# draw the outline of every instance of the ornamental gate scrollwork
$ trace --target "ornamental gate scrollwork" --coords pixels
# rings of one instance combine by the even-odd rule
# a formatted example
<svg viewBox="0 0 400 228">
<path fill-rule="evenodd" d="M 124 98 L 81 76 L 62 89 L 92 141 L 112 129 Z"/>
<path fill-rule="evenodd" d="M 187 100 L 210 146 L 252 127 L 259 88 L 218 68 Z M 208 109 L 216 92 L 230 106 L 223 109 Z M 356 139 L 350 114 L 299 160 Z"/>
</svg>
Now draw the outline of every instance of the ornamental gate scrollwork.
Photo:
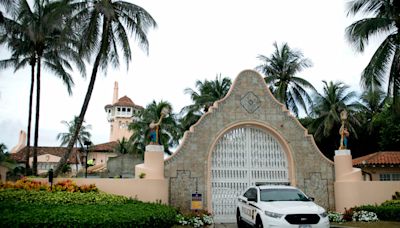
<svg viewBox="0 0 400 228">
<path fill-rule="evenodd" d="M 211 163 L 211 197 L 214 219 L 217 222 L 231 222 L 235 221 L 236 205 L 237 196 L 241 194 L 248 186 L 258 183 L 279 184 L 289 184 L 288 159 L 279 142 L 267 131 L 257 127 L 249 126 L 240 127 L 232 129 L 225 133 L 217 142 L 212 152 Z"/>
</svg>

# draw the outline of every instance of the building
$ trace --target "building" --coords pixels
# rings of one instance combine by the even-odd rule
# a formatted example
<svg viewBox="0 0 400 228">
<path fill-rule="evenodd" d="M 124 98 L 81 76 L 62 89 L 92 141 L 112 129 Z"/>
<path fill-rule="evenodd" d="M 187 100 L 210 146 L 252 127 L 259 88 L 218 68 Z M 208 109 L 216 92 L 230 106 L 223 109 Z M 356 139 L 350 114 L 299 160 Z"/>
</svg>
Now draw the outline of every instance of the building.
<svg viewBox="0 0 400 228">
<path fill-rule="evenodd" d="M 110 124 L 110 135 L 109 142 L 120 140 L 123 138 L 129 139 L 132 133 L 128 128 L 129 124 L 138 119 L 134 115 L 140 112 L 144 107 L 137 105 L 128 97 L 124 96 L 118 99 L 118 84 L 119 83 L 115 82 L 114 87 L 114 91 L 112 104 L 105 105 L 105 110 L 107 114 L 107 119 Z"/>
<path fill-rule="evenodd" d="M 357 158 L 353 159 L 353 167 L 361 168 L 363 175 L 364 180 L 375 181 L 400 181 L 400 151 L 384 151 L 382 152 L 378 152 L 367 155 Z"/>
</svg>

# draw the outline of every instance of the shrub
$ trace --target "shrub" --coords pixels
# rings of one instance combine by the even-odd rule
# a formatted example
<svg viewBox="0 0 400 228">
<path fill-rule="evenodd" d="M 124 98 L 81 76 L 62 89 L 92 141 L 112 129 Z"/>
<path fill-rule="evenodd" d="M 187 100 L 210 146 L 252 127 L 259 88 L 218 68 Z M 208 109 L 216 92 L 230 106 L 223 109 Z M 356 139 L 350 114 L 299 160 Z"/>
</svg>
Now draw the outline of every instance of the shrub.
<svg viewBox="0 0 400 228">
<path fill-rule="evenodd" d="M 28 190 L 45 191 L 51 191 L 56 192 L 56 191 L 79 192 L 98 192 L 98 188 L 93 184 L 89 185 L 84 185 L 80 186 L 76 185 L 76 183 L 71 180 L 66 180 L 58 182 L 51 187 L 48 183 L 43 183 L 39 181 L 32 180 L 25 177 L 20 179 L 15 182 L 9 182 L 3 183 L 5 184 L 0 183 L 0 189 L 23 189 Z"/>
<path fill-rule="evenodd" d="M 186 226 L 186 225 L 194 227 L 202 227 L 205 225 L 209 225 L 213 224 L 213 219 L 211 215 L 211 214 L 204 210 L 199 210 L 201 211 L 193 211 L 188 213 L 178 214 L 176 218 L 176 220 L 178 224 Z"/>
<path fill-rule="evenodd" d="M 348 209 L 345 208 L 345 212 L 343 214 L 343 219 L 346 221 L 352 221 L 353 219 L 353 213 L 354 213 L 352 208 Z"/>
<path fill-rule="evenodd" d="M 364 206 L 356 207 L 355 210 L 359 211 L 361 210 L 368 211 L 376 213 L 379 220 L 394 221 L 400 221 L 400 206 L 396 205 L 379 205 L 381 206 L 375 205 L 368 205 Z"/>
<path fill-rule="evenodd" d="M 62 205 L 69 204 L 67 205 L 76 204 L 88 205 L 93 204 L 123 204 L 134 200 L 128 198 L 123 196 L 114 195 L 103 193 L 92 192 L 84 193 L 74 192 L 76 193 L 66 192 L 60 192 L 32 191 L 24 190 L 6 189 L 4 190 L 0 190 L 0 201 L 11 201 L 24 203 L 47 204 L 58 204 Z"/>
<path fill-rule="evenodd" d="M 30 191 L 22 189 L 2 189 L 0 192 L 0 227 L 170 227 L 176 223 L 177 210 L 172 207 L 160 204 L 152 203 L 145 203 L 122 196 L 118 196 L 104 193 L 91 192 L 87 193 L 59 191 L 60 192 L 34 191 Z"/>
<path fill-rule="evenodd" d="M 0 227 L 170 227 L 174 225 L 177 212 L 174 208 L 165 205 L 146 203 L 133 202 L 117 205 L 113 204 L 101 205 L 71 205 L 67 207 L 63 205 L 51 204 L 32 204 L 8 201 L 0 201 Z"/>
<path fill-rule="evenodd" d="M 335 212 L 329 211 L 328 213 L 328 217 L 330 222 L 341 223 L 346 221 L 343 219 L 343 215 L 341 213 L 337 212 Z"/>
<path fill-rule="evenodd" d="M 360 211 L 356 211 L 353 213 L 352 220 L 355 221 L 369 222 L 378 221 L 378 217 L 377 217 L 376 213 L 362 210 Z"/>
</svg>

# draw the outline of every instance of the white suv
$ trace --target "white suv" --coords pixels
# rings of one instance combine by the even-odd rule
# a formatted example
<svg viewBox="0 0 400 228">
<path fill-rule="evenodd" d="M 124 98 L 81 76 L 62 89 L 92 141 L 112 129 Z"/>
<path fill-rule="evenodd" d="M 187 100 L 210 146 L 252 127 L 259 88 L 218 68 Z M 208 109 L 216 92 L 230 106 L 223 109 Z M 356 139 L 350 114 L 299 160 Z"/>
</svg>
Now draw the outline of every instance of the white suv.
<svg viewBox="0 0 400 228">
<path fill-rule="evenodd" d="M 244 227 L 244 222 L 257 227 L 296 227 L 300 228 L 329 227 L 329 220 L 326 211 L 321 207 L 314 203 L 312 198 L 307 197 L 304 193 L 297 188 L 289 186 L 267 185 L 255 186 L 250 187 L 240 196 L 238 198 L 237 210 L 236 215 L 238 227 Z"/>
</svg>

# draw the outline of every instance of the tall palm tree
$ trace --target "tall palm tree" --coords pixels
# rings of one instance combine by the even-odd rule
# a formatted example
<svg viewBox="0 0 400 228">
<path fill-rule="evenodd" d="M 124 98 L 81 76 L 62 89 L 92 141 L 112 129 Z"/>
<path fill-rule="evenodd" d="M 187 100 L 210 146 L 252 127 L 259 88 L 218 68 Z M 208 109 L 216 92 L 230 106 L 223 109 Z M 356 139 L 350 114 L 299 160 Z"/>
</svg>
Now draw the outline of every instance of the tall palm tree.
<svg viewBox="0 0 400 228">
<path fill-rule="evenodd" d="M 312 105 L 312 100 L 307 90 L 311 90 L 311 92 L 316 92 L 315 88 L 306 79 L 295 76 L 304 69 L 313 66 L 310 60 L 303 57 L 303 53 L 297 50 L 291 49 L 287 43 L 283 43 L 280 48 L 275 41 L 273 45 L 275 49 L 271 56 L 269 57 L 262 55 L 258 55 L 257 57 L 262 63 L 255 68 L 255 69 L 265 75 L 265 80 L 272 90 L 272 92 L 277 100 L 285 104 L 287 108 L 293 112 L 297 117 L 299 112 L 299 105 L 308 115 L 308 106 Z"/>
<path fill-rule="evenodd" d="M 172 107 L 169 102 L 161 101 L 158 103 L 154 101 L 145 107 L 147 108 L 142 110 L 137 114 L 136 114 L 139 120 L 134 122 L 129 125 L 129 129 L 133 132 L 133 134 L 130 139 L 134 147 L 134 152 L 142 155 L 145 150 L 145 146 L 150 143 L 150 123 L 159 121 L 161 114 L 161 110 L 167 108 L 171 111 L 169 115 L 163 118 L 160 128 L 159 132 L 161 145 L 163 145 L 165 153 L 171 154 L 170 148 L 176 147 L 179 143 L 179 139 L 180 139 L 182 135 L 179 129 L 176 116 L 172 111 Z"/>
<path fill-rule="evenodd" d="M 386 98 L 385 100 L 385 93 L 379 90 L 368 90 L 363 92 L 361 96 L 361 103 L 360 110 L 362 115 L 364 119 L 363 121 L 367 127 L 368 131 L 372 131 L 374 117 L 380 113 L 381 113 L 387 100 Z"/>
<path fill-rule="evenodd" d="M 36 175 L 37 171 L 37 150 L 39 134 L 40 98 L 40 90 L 41 70 L 42 66 L 51 71 L 62 79 L 67 88 L 70 95 L 72 94 L 71 86 L 74 84 L 71 75 L 64 69 L 73 70 L 68 60 L 73 60 L 82 73 L 85 73 L 84 64 L 77 53 L 70 44 L 75 42 L 76 38 L 71 30 L 66 26 L 65 19 L 68 0 L 54 1 L 35 0 L 32 10 L 27 0 L 22 0 L 18 2 L 18 6 L 15 11 L 14 18 L 5 20 L 2 24 L 1 42 L 6 43 L 12 51 L 12 58 L 2 61 L 3 67 L 14 66 L 16 70 L 21 68 L 28 64 L 31 65 L 32 78 L 36 65 L 36 104 L 35 131 L 33 153 L 33 174 Z M 31 116 L 32 97 L 34 78 L 31 79 L 30 108 L 30 114 Z M 28 129 L 28 140 L 30 140 L 30 129 Z M 28 117 L 28 125 L 30 125 L 30 118 Z M 29 149 L 26 156 L 29 156 Z"/>
<path fill-rule="evenodd" d="M 54 173 L 57 176 L 72 151 L 73 145 L 76 140 L 87 110 L 94 87 L 99 68 L 105 70 L 110 63 L 115 67 L 119 65 L 119 57 L 118 46 L 122 49 L 124 58 L 128 67 L 132 55 L 130 46 L 128 33 L 133 33 L 136 40 L 141 48 L 148 52 L 148 46 L 147 33 L 149 29 L 156 27 L 156 22 L 146 10 L 137 5 L 123 1 L 115 0 L 90 0 L 88 1 L 73 1 L 70 9 L 74 9 L 76 13 L 72 19 L 80 33 L 81 37 L 80 51 L 82 55 L 88 58 L 94 54 L 95 58 L 92 70 L 90 81 L 78 119 L 76 130 L 68 145 L 67 151 L 61 159 Z"/>
<path fill-rule="evenodd" d="M 191 125 L 197 122 L 202 115 L 212 106 L 214 102 L 221 99 L 225 97 L 229 90 L 231 86 L 232 82 L 230 78 L 226 77 L 222 78 L 221 74 L 216 76 L 215 80 L 207 80 L 207 79 L 203 81 L 197 80 L 195 84 L 197 91 L 193 89 L 189 88 L 185 88 L 185 94 L 189 94 L 193 102 L 193 104 L 186 106 L 182 109 L 180 114 L 182 117 L 180 120 L 182 127 L 184 131 L 189 129 Z"/>
<path fill-rule="evenodd" d="M 63 146 L 68 145 L 68 144 L 72 137 L 75 131 L 77 124 L 78 117 L 76 116 L 75 115 L 74 119 L 68 122 L 64 120 L 60 122 L 65 125 L 68 129 L 68 131 L 63 133 L 59 133 L 57 136 L 57 140 L 61 140 L 61 146 Z M 91 129 L 91 125 L 85 125 L 83 123 L 79 131 L 78 137 L 75 143 L 76 147 L 78 147 L 78 142 L 82 148 L 83 146 L 82 142 L 86 141 L 90 141 L 91 133 L 88 131 Z"/>
<path fill-rule="evenodd" d="M 341 125 L 340 112 L 345 109 L 348 113 L 348 117 L 349 125 L 346 127 L 356 136 L 356 132 L 353 126 L 360 125 L 359 121 L 355 117 L 356 111 L 360 108 L 360 104 L 356 101 L 353 100 L 356 98 L 356 93 L 353 91 L 348 92 L 349 86 L 348 86 L 341 82 L 329 82 L 323 81 L 324 85 L 323 92 L 322 94 L 317 93 L 315 97 L 315 101 L 312 114 L 316 118 L 311 122 L 311 127 L 314 133 L 314 137 L 318 140 L 322 139 L 324 137 L 328 137 L 332 135 L 336 135 Z"/>
<path fill-rule="evenodd" d="M 355 16 L 359 14 L 369 15 L 368 16 L 353 23 L 346 28 L 346 34 L 349 41 L 359 52 L 363 52 L 366 46 L 372 38 L 378 35 L 386 36 L 375 52 L 370 61 L 361 74 L 361 85 L 366 89 L 373 89 L 371 90 L 382 89 L 386 85 L 387 96 L 393 97 L 393 103 L 398 109 L 400 104 L 399 98 L 400 94 L 400 1 L 396 0 L 353 0 L 348 3 L 348 15 Z"/>
</svg>

